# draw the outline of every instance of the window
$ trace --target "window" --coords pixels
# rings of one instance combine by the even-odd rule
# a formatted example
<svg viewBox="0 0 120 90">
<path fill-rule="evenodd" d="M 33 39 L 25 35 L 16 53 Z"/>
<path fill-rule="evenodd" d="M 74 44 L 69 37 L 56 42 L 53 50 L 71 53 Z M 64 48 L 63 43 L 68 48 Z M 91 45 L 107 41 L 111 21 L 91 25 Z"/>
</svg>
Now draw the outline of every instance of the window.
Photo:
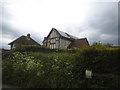
<svg viewBox="0 0 120 90">
<path fill-rule="evenodd" d="M 53 49 L 53 45 L 52 43 L 52 47 Z"/>
<path fill-rule="evenodd" d="M 50 48 L 56 48 L 56 44 L 50 44 Z"/>
<path fill-rule="evenodd" d="M 53 48 L 55 48 L 55 44 L 53 44 Z"/>
<path fill-rule="evenodd" d="M 50 47 L 51 49 L 51 44 Z"/>
<path fill-rule="evenodd" d="M 14 43 L 12 48 L 15 48 L 16 46 Z"/>
<path fill-rule="evenodd" d="M 54 38 L 54 44 L 56 40 Z"/>
<path fill-rule="evenodd" d="M 55 43 L 55 38 L 53 39 L 51 39 L 51 43 Z"/>
</svg>

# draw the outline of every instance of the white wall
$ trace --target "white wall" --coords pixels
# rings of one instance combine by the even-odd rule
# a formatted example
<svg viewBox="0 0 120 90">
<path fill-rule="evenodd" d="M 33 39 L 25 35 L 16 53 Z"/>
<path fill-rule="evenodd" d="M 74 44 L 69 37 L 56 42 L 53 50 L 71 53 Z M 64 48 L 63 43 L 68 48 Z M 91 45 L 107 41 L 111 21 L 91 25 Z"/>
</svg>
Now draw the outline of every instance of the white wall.
<svg viewBox="0 0 120 90">
<path fill-rule="evenodd" d="M 55 30 L 53 30 L 48 38 L 47 45 L 47 47 L 54 48 L 66 48 L 70 45 L 71 41 L 67 39 L 61 38 L 57 31 Z"/>
<path fill-rule="evenodd" d="M 63 38 L 60 38 L 60 48 L 66 48 L 70 45 L 71 41 Z"/>
</svg>

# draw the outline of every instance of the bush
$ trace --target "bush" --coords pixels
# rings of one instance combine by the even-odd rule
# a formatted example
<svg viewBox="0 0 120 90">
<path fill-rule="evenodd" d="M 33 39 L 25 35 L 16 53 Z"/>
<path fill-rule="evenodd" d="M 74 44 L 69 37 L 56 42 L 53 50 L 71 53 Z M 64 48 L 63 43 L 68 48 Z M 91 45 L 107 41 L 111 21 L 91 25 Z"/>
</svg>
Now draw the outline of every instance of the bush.
<svg viewBox="0 0 120 90">
<path fill-rule="evenodd" d="M 60 48 L 56 49 L 58 48 L 54 49 L 51 49 L 47 47 L 39 46 L 29 45 L 31 46 L 23 45 L 21 46 L 17 46 L 17 48 L 16 48 L 12 51 L 21 52 L 36 52 L 49 53 L 53 52 L 58 53 L 64 53 L 62 52 L 67 53 L 74 53 L 76 51 L 73 49 L 58 49 Z"/>
<path fill-rule="evenodd" d="M 118 71 L 118 60 L 119 56 L 118 53 L 120 53 L 120 48 L 106 47 L 107 46 L 98 45 L 100 46 L 96 45 L 94 46 L 82 48 L 68 49 L 52 49 L 41 47 L 30 46 L 28 47 L 24 46 L 21 48 L 19 47 L 14 50 L 8 57 L 6 57 L 9 61 L 6 62 L 3 67 L 3 82 L 7 84 L 10 84 L 22 87 L 35 88 L 77 88 L 96 87 L 110 87 L 115 88 L 119 87 L 117 85 L 118 75 L 120 75 Z M 93 78 L 90 83 L 92 84 L 90 86 L 86 85 L 89 83 L 85 77 L 85 69 L 89 69 L 93 71 L 93 73 L 102 74 L 112 74 L 112 76 L 104 77 L 93 77 Z M 55 51 L 58 50 L 57 52 Z"/>
</svg>

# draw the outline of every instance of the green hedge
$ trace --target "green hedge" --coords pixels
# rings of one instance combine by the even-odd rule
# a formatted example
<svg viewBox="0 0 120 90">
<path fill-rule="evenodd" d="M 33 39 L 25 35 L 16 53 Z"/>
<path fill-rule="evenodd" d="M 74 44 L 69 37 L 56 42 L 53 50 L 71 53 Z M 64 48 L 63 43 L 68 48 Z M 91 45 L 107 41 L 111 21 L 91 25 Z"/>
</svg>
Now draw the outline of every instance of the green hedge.
<svg viewBox="0 0 120 90">
<path fill-rule="evenodd" d="M 119 80 L 118 76 L 120 75 L 118 61 L 119 61 L 119 57 L 118 53 L 120 53 L 120 47 L 116 48 L 103 46 L 97 45 L 98 46 L 93 46 L 82 48 L 76 48 L 70 51 L 66 49 L 65 50 L 61 49 L 58 49 L 62 51 L 60 52 L 55 52 L 55 51 L 48 48 L 34 47 L 29 47 L 24 49 L 18 48 L 14 51 L 7 57 L 5 58 L 10 61 L 8 61 L 4 64 L 3 69 L 3 83 L 14 85 L 21 87 L 36 88 L 83 88 L 90 87 L 97 88 L 95 87 L 102 88 L 118 88 L 118 80 Z M 86 68 L 93 71 L 93 73 L 102 74 L 111 74 L 111 76 L 103 77 L 94 76 L 89 82 L 90 83 L 88 86 L 88 81 L 85 77 L 85 72 Z M 73 50 L 75 52 L 70 52 Z M 24 51 L 29 50 L 26 52 Z M 21 50 L 20 51 L 20 52 L 17 51 Z"/>
<path fill-rule="evenodd" d="M 41 46 L 33 46 L 35 45 L 31 46 L 33 45 L 28 46 L 26 45 L 21 45 L 23 46 L 19 46 L 12 51 L 25 52 L 38 52 L 49 53 L 53 52 L 60 53 L 64 52 L 69 53 L 74 53 L 76 51 L 73 49 L 64 49 L 66 48 L 62 49 L 51 49 L 47 47 Z"/>
</svg>

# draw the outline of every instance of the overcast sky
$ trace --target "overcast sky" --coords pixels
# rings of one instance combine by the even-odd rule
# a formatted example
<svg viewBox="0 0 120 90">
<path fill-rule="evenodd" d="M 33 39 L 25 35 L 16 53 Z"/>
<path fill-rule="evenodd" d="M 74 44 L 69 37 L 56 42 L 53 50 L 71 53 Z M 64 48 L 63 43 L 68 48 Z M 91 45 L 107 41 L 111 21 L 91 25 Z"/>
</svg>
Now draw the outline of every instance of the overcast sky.
<svg viewBox="0 0 120 90">
<path fill-rule="evenodd" d="M 118 4 L 117 0 L 104 0 L 107 2 L 102 2 L 103 0 L 84 0 L 34 0 L 5 0 L 0 2 L 0 22 L 1 26 L 2 35 L 2 39 L 0 39 L 0 43 L 1 41 L 2 43 L 0 46 L 0 48 L 10 48 L 8 44 L 9 43 L 19 37 L 23 35 L 28 35 L 26 34 L 30 33 L 32 38 L 41 44 L 42 44 L 43 38 L 47 36 L 52 28 L 52 27 L 57 29 L 68 33 L 79 38 L 84 38 L 85 36 L 88 40 L 90 44 L 100 41 L 102 43 L 110 43 L 114 45 L 118 45 Z M 97 2 L 100 1 L 102 1 L 101 2 Z"/>
</svg>

